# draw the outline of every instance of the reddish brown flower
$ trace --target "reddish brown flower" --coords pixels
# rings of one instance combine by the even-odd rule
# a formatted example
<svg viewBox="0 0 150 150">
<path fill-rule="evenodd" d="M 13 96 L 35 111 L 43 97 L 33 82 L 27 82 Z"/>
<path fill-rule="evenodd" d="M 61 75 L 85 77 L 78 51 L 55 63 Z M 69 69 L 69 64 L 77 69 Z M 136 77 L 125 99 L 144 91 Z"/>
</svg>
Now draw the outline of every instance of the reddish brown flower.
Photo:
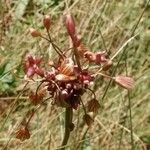
<svg viewBox="0 0 150 150">
<path fill-rule="evenodd" d="M 129 90 L 133 88 L 134 84 L 134 82 L 133 78 L 121 75 L 117 75 L 119 76 L 114 77 L 115 82 L 122 87 Z"/>
<path fill-rule="evenodd" d="M 27 127 L 23 126 L 21 126 L 16 132 L 16 138 L 21 139 L 19 140 L 23 141 L 30 138 L 30 133 Z"/>
</svg>

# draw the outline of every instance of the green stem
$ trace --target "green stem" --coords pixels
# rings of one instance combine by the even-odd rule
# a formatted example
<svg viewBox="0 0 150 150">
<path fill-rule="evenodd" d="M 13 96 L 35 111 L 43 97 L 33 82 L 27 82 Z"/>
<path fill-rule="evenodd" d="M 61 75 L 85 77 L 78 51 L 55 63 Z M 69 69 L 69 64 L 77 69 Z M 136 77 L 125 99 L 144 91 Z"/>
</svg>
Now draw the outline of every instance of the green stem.
<svg viewBox="0 0 150 150">
<path fill-rule="evenodd" d="M 67 107 L 69 108 L 66 108 L 65 117 L 65 129 L 64 138 L 61 146 L 63 147 L 59 150 L 65 150 L 65 146 L 66 146 L 69 139 L 70 133 L 71 132 L 70 125 L 72 122 L 73 111 L 71 107 Z"/>
</svg>

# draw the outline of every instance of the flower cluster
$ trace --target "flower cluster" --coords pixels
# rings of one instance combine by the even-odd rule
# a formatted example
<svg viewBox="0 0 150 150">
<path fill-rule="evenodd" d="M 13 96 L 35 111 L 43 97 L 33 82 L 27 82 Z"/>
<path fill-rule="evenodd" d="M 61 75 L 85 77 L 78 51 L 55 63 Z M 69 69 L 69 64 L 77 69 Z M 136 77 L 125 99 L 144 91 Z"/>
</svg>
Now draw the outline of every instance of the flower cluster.
<svg viewBox="0 0 150 150">
<path fill-rule="evenodd" d="M 31 28 L 30 32 L 33 37 L 40 37 L 45 39 L 51 44 L 58 55 L 58 60 L 50 60 L 49 67 L 48 69 L 41 67 L 43 62 L 42 58 L 28 54 L 25 56 L 23 64 L 25 73 L 27 78 L 32 79 L 36 76 L 40 76 L 40 83 L 35 92 L 30 92 L 29 97 L 33 105 L 37 105 L 42 102 L 47 92 L 52 101 L 52 103 L 58 106 L 73 109 L 77 109 L 79 105 L 83 106 L 85 114 L 83 119 L 87 125 L 92 125 L 90 124 L 94 121 L 86 111 L 95 113 L 99 110 L 100 105 L 93 90 L 90 87 L 90 83 L 94 82 L 95 73 L 96 74 L 106 75 L 100 73 L 100 71 L 106 71 L 112 66 L 112 62 L 109 57 L 106 51 L 99 51 L 95 53 L 91 51 L 82 43 L 81 39 L 77 33 L 76 28 L 75 22 L 73 18 L 70 14 L 66 14 L 64 18 L 64 23 L 66 27 L 68 34 L 72 41 L 72 48 L 68 48 L 68 51 L 71 50 L 71 55 L 65 52 L 56 45 L 53 40 L 50 33 L 51 25 L 51 19 L 47 14 L 43 20 L 43 25 L 45 28 L 48 36 L 44 37 L 41 32 L 35 29 Z M 111 77 L 107 75 L 105 76 L 113 80 L 119 85 L 127 89 L 131 89 L 133 86 L 133 78 L 123 76 Z M 30 138 L 28 129 L 25 127 L 17 131 L 17 138 L 24 140 L 26 138 Z M 94 98 L 87 102 L 87 110 L 86 109 L 83 102 L 81 98 L 82 95 L 88 91 L 92 92 Z M 93 70 L 89 67 L 91 63 L 98 66 L 98 70 Z"/>
</svg>

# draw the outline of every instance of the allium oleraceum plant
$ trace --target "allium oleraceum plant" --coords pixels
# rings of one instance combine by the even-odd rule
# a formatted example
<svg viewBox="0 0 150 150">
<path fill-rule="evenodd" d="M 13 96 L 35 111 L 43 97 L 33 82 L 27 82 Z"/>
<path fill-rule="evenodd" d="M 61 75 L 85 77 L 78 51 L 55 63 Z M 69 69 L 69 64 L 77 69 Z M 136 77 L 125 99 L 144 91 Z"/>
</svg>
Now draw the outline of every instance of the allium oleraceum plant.
<svg viewBox="0 0 150 150">
<path fill-rule="evenodd" d="M 64 15 L 64 23 L 68 33 L 69 37 L 72 42 L 72 47 L 64 51 L 60 48 L 55 43 L 51 37 L 51 31 L 50 33 L 51 25 L 51 19 L 49 15 L 44 16 L 43 21 L 43 25 L 46 30 L 47 37 L 43 36 L 43 34 L 37 30 L 33 28 L 30 29 L 30 32 L 33 37 L 39 37 L 43 38 L 49 42 L 58 55 L 57 60 L 50 60 L 49 64 L 50 68 L 48 69 L 41 67 L 42 62 L 42 58 L 37 56 L 33 56 L 30 54 L 26 54 L 23 65 L 24 65 L 25 76 L 29 83 L 34 76 L 39 76 L 40 79 L 40 83 L 35 92 L 30 92 L 29 97 L 33 105 L 40 105 L 44 99 L 46 91 L 48 92 L 49 98 L 53 104 L 66 109 L 65 120 L 65 129 L 64 138 L 62 142 L 62 146 L 66 145 L 69 138 L 70 132 L 74 129 L 74 124 L 72 123 L 73 113 L 73 109 L 77 110 L 80 104 L 83 108 L 84 112 L 83 121 L 90 127 L 94 120 L 87 112 L 92 112 L 96 114 L 100 106 L 95 93 L 90 87 L 90 83 L 93 83 L 96 75 L 101 75 L 112 80 L 122 87 L 129 90 L 129 89 L 133 88 L 133 84 L 134 82 L 132 78 L 121 75 L 114 77 L 109 76 L 107 72 L 112 66 L 112 61 L 109 57 L 106 51 L 93 52 L 88 49 L 83 43 L 81 39 L 77 33 L 75 23 L 73 17 L 69 14 Z M 30 138 L 29 125 L 29 123 L 36 110 L 33 110 L 30 114 L 30 116 L 27 122 L 20 126 L 16 133 L 16 137 L 21 140 L 24 140 Z M 93 98 L 87 102 L 87 108 L 84 104 L 81 97 L 85 93 L 90 91 L 93 95 Z M 98 69 L 97 70 L 93 70 L 90 64 L 96 65 Z"/>
</svg>

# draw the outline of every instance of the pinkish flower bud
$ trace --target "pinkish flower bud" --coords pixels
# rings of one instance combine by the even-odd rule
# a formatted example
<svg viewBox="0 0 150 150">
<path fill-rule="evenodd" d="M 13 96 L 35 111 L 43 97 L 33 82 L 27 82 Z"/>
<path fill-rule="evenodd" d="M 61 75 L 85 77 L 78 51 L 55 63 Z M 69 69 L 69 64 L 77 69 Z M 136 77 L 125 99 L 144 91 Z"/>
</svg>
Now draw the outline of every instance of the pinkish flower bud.
<svg viewBox="0 0 150 150">
<path fill-rule="evenodd" d="M 41 36 L 41 33 L 35 29 L 34 28 L 30 28 L 29 31 L 32 36 L 35 37 Z"/>
<path fill-rule="evenodd" d="M 71 14 L 66 14 L 65 17 L 65 25 L 67 29 L 68 33 L 71 37 L 72 38 L 73 38 L 76 32 L 75 29 L 75 23 L 73 17 L 72 18 Z"/>
<path fill-rule="evenodd" d="M 133 88 L 134 84 L 134 82 L 133 78 L 125 76 L 120 75 L 115 77 L 114 78 L 115 82 L 122 87 L 129 90 Z"/>
<path fill-rule="evenodd" d="M 50 29 L 51 21 L 50 16 L 49 15 L 45 15 L 43 20 L 43 24 L 46 29 L 49 30 Z"/>
</svg>

